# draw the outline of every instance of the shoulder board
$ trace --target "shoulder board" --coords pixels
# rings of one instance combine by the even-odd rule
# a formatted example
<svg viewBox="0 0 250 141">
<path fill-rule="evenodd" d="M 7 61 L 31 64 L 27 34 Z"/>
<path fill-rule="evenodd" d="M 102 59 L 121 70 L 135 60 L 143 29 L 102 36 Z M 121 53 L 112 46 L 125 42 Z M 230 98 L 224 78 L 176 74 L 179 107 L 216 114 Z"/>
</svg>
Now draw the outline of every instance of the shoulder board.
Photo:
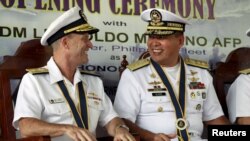
<svg viewBox="0 0 250 141">
<path fill-rule="evenodd" d="M 100 75 L 95 73 L 96 72 L 88 71 L 80 70 L 80 73 L 83 74 L 95 76 L 100 77 Z"/>
<path fill-rule="evenodd" d="M 132 71 L 134 71 L 144 67 L 150 64 L 150 61 L 147 59 L 141 59 L 143 60 L 139 60 L 127 66 L 128 69 Z"/>
<path fill-rule="evenodd" d="M 197 67 L 205 69 L 209 69 L 209 66 L 208 62 L 194 59 L 192 59 L 188 58 L 183 61 L 188 65 Z"/>
<path fill-rule="evenodd" d="M 41 74 L 48 74 L 49 72 L 47 68 L 29 68 L 31 69 L 27 69 L 25 70 L 34 75 Z"/>
<path fill-rule="evenodd" d="M 250 74 L 250 68 L 242 70 L 240 70 L 239 73 L 242 74 Z"/>
</svg>

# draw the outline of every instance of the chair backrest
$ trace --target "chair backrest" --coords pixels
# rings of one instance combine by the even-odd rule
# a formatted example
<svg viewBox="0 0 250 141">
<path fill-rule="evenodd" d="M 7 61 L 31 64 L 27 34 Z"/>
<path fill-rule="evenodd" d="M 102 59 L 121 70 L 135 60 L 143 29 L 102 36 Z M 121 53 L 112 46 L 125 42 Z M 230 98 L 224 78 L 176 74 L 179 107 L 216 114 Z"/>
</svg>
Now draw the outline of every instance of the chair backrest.
<svg viewBox="0 0 250 141">
<path fill-rule="evenodd" d="M 21 80 L 23 76 L 26 72 L 25 69 L 28 68 L 32 68 L 44 66 L 52 54 L 52 48 L 48 47 L 45 47 L 40 44 L 40 39 L 34 39 L 22 43 L 13 56 L 5 56 L 3 62 L 0 66 L 0 118 L 0 123 L 1 131 L 0 140 L 12 141 L 16 140 L 15 134 L 15 130 L 12 126 L 13 114 L 13 101 L 12 97 L 15 97 L 16 94 L 12 94 L 11 85 L 11 80 L 17 79 Z M 14 89 L 13 93 L 17 92 Z"/>
<path fill-rule="evenodd" d="M 128 62 L 126 59 L 127 56 L 125 55 L 123 55 L 123 60 L 121 62 L 121 66 L 119 67 L 119 71 L 120 77 L 122 73 L 126 68 L 129 63 Z"/>
<path fill-rule="evenodd" d="M 239 74 L 239 70 L 245 69 L 250 67 L 250 48 L 246 47 L 242 47 L 232 51 L 227 57 L 225 62 L 220 62 L 218 63 L 216 68 L 214 71 L 214 86 L 218 96 L 220 102 L 222 106 L 224 112 L 227 117 L 228 117 L 228 111 L 226 103 L 226 97 L 227 91 L 229 87 L 238 76 Z"/>
</svg>

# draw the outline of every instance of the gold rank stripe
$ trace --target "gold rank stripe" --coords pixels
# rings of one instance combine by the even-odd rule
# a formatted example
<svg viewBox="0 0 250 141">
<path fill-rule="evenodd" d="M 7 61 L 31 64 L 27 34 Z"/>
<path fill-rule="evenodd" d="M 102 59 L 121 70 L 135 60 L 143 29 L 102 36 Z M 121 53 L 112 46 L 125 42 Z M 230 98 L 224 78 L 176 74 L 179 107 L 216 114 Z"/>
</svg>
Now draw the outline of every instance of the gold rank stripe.
<svg viewBox="0 0 250 141">
<path fill-rule="evenodd" d="M 100 77 L 100 75 L 95 73 L 95 72 L 88 71 L 80 70 L 80 73 L 83 74 L 95 76 Z"/>
<path fill-rule="evenodd" d="M 164 30 L 165 31 L 159 30 L 148 30 L 144 33 L 147 35 L 153 34 L 160 35 L 169 35 L 174 33 L 174 31 L 172 31 L 166 30 L 168 31 Z"/>
<path fill-rule="evenodd" d="M 64 31 L 64 35 L 65 34 L 75 31 L 79 31 L 77 30 L 81 31 L 85 31 L 89 30 L 91 26 L 88 24 L 83 24 L 78 26 L 77 26 Z"/>
<path fill-rule="evenodd" d="M 209 67 L 209 66 L 208 62 L 194 59 L 190 59 L 188 58 L 184 60 L 186 64 L 193 66 L 200 67 L 201 68 L 208 69 Z"/>
<path fill-rule="evenodd" d="M 132 71 L 138 70 L 139 69 L 150 64 L 150 61 L 147 59 L 141 59 L 143 60 L 139 60 L 127 66 L 128 69 Z"/>
<path fill-rule="evenodd" d="M 148 26 L 147 29 L 153 29 L 166 30 L 172 30 L 179 31 L 183 31 L 183 28 L 182 27 L 178 28 L 180 27 L 160 27 L 152 26 Z"/>
<path fill-rule="evenodd" d="M 250 68 L 242 70 L 240 70 L 239 73 L 242 74 L 250 74 Z"/>
<path fill-rule="evenodd" d="M 31 69 L 27 69 L 25 70 L 32 74 L 44 74 L 49 72 L 47 68 L 29 68 Z"/>
</svg>

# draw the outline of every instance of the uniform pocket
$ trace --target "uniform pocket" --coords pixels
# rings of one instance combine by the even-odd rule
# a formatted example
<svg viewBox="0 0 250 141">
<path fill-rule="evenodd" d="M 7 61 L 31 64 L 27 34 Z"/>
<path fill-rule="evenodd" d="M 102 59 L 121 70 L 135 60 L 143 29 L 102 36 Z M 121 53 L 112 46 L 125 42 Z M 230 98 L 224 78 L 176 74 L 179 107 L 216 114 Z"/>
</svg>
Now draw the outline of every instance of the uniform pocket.
<svg viewBox="0 0 250 141">
<path fill-rule="evenodd" d="M 206 99 L 206 94 L 204 90 L 198 89 L 193 89 L 195 90 L 190 90 L 188 93 L 188 107 L 187 112 L 192 113 L 199 113 L 203 112 L 203 103 Z"/>
<path fill-rule="evenodd" d="M 146 113 L 164 112 L 169 111 L 173 111 L 172 104 L 171 100 L 168 93 L 166 92 L 165 91 L 166 95 L 162 96 L 153 96 L 153 94 L 151 93 L 147 93 L 147 96 L 143 99 L 141 108 L 141 112 Z"/>
<path fill-rule="evenodd" d="M 48 113 L 50 113 L 52 115 L 60 115 L 58 116 L 70 113 L 71 111 L 69 106 L 66 102 L 66 101 L 62 103 L 58 103 L 48 104 L 48 109 L 47 107 Z"/>
<path fill-rule="evenodd" d="M 104 109 L 102 101 L 102 99 L 98 97 L 87 96 L 89 97 L 87 97 L 88 101 L 88 107 L 98 111 L 100 111 Z"/>
<path fill-rule="evenodd" d="M 193 89 L 195 90 L 190 90 L 188 93 L 188 99 L 191 100 L 195 100 L 202 101 L 206 100 L 207 95 L 205 89 Z"/>
</svg>

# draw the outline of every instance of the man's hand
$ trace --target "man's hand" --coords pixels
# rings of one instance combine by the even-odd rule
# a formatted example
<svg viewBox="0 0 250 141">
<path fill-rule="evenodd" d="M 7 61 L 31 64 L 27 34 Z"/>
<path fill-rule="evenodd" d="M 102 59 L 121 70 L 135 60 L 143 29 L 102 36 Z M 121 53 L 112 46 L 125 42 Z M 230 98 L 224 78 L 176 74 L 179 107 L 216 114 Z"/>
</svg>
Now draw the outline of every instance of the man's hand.
<svg viewBox="0 0 250 141">
<path fill-rule="evenodd" d="M 135 138 L 130 134 L 128 129 L 121 126 L 118 126 L 115 130 L 115 132 L 114 141 L 135 141 Z"/>
<path fill-rule="evenodd" d="M 74 141 L 97 141 L 94 135 L 90 133 L 87 129 L 80 128 L 76 126 L 72 125 L 64 124 L 58 124 L 50 123 L 34 118 L 22 118 L 19 120 L 19 124 L 20 132 L 22 137 L 39 136 L 45 136 L 58 137 L 64 135 L 66 135 Z"/>
<path fill-rule="evenodd" d="M 168 135 L 161 133 L 157 134 L 156 133 L 153 139 L 153 141 L 169 141 L 177 136 L 175 135 L 177 134 L 168 134 Z"/>
<path fill-rule="evenodd" d="M 65 130 L 65 134 L 69 136 L 69 137 L 75 141 L 97 141 L 94 135 L 91 134 L 93 133 L 91 133 L 86 129 L 81 128 L 71 125 L 67 125 L 69 126 L 66 126 Z"/>
</svg>

